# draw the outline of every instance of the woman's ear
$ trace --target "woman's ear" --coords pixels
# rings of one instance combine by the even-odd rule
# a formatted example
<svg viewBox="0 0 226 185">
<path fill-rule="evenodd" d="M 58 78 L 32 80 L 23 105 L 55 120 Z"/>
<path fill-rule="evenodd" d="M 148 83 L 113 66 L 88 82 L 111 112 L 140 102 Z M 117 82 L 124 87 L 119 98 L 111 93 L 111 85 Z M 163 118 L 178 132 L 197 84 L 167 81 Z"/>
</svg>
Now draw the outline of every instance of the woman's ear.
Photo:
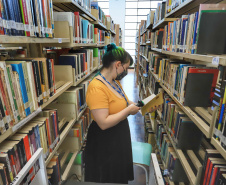
<svg viewBox="0 0 226 185">
<path fill-rule="evenodd" d="M 116 68 L 119 68 L 121 65 L 121 61 L 117 61 L 115 62 Z"/>
</svg>

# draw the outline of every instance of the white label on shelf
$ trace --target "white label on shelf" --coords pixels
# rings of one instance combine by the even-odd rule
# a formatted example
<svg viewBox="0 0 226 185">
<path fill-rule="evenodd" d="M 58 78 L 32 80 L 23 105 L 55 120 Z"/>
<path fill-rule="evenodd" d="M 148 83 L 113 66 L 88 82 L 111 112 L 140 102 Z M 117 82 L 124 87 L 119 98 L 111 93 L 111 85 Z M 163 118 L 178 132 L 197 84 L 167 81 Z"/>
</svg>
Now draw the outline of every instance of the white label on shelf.
<svg viewBox="0 0 226 185">
<path fill-rule="evenodd" d="M 10 21 L 6 21 L 7 30 L 8 29 L 10 29 L 11 28 Z"/>
<path fill-rule="evenodd" d="M 45 34 L 45 30 L 43 26 L 42 28 L 41 26 L 42 34 Z"/>
<path fill-rule="evenodd" d="M 47 92 L 43 92 L 45 98 L 47 96 Z"/>
<path fill-rule="evenodd" d="M 16 25 L 15 21 L 11 20 L 10 23 L 11 23 L 11 27 L 12 29 L 16 29 Z"/>
<path fill-rule="evenodd" d="M 1 17 L 0 18 L 0 27 L 3 27 L 3 21 Z"/>
<path fill-rule="evenodd" d="M 16 30 L 20 30 L 20 23 L 16 22 L 15 24 L 16 28 Z"/>
<path fill-rule="evenodd" d="M 36 33 L 39 33 L 39 30 L 37 25 L 35 28 Z"/>
<path fill-rule="evenodd" d="M 222 143 L 226 145 L 226 137 L 222 135 L 220 139 Z"/>
<path fill-rule="evenodd" d="M 212 64 L 217 65 L 218 67 L 219 63 L 219 56 L 215 57 L 213 57 L 212 62 Z"/>
<path fill-rule="evenodd" d="M 62 43 L 62 39 L 60 38 L 58 38 L 58 43 Z"/>
<path fill-rule="evenodd" d="M 214 132 L 217 137 L 221 136 L 220 135 L 220 131 L 219 130 L 215 128 L 215 131 Z"/>
<path fill-rule="evenodd" d="M 25 27 L 25 31 L 27 31 L 25 32 L 30 31 L 30 27 L 29 24 L 26 24 Z"/>
<path fill-rule="evenodd" d="M 19 23 L 20 27 L 20 31 L 21 30 L 25 31 L 25 27 L 23 23 Z"/>
</svg>

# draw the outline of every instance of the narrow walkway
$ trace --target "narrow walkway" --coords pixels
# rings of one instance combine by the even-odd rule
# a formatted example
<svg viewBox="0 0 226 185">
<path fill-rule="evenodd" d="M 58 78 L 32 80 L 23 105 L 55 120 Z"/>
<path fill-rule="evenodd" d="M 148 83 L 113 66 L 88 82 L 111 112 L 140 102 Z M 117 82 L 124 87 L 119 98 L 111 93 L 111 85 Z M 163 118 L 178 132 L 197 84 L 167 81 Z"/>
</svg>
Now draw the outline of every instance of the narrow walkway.
<svg viewBox="0 0 226 185">
<path fill-rule="evenodd" d="M 134 141 L 141 142 L 145 142 L 144 137 L 145 137 L 144 128 L 144 120 L 143 116 L 139 113 L 135 114 L 137 115 L 130 115 L 128 118 L 130 128 L 131 136 L 131 140 Z M 121 83 L 126 94 L 130 100 L 136 103 L 138 102 L 139 98 L 139 91 L 137 86 L 136 85 L 136 79 L 133 68 L 128 70 L 128 75 L 122 79 Z M 134 167 L 134 181 L 129 182 L 129 184 L 134 185 L 146 185 L 145 180 L 145 174 L 143 169 L 139 167 L 135 166 Z"/>
</svg>

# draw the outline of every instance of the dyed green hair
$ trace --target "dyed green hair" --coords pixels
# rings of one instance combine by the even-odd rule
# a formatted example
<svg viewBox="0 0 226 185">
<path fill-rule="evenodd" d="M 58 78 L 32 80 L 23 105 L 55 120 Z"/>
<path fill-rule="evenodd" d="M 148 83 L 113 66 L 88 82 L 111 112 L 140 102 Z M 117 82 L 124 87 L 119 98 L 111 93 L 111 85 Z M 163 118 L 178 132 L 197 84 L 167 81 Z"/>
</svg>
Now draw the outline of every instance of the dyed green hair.
<svg viewBox="0 0 226 185">
<path fill-rule="evenodd" d="M 121 61 L 122 65 L 128 63 L 129 61 L 131 66 L 133 64 L 133 60 L 129 53 L 122 48 L 123 47 L 118 47 L 113 43 L 110 44 L 106 46 L 108 47 L 105 47 L 105 53 L 102 60 L 103 62 L 103 68 L 109 68 L 113 62 L 117 61 Z"/>
<path fill-rule="evenodd" d="M 93 78 L 94 78 L 99 75 L 101 70 L 104 68 L 109 68 L 113 62 L 114 63 L 116 61 L 121 61 L 122 65 L 128 63 L 129 61 L 131 66 L 133 63 L 133 59 L 130 54 L 121 47 L 116 46 L 114 43 L 112 43 L 105 46 L 105 53 L 102 59 L 103 65 L 101 69 L 97 72 Z"/>
</svg>

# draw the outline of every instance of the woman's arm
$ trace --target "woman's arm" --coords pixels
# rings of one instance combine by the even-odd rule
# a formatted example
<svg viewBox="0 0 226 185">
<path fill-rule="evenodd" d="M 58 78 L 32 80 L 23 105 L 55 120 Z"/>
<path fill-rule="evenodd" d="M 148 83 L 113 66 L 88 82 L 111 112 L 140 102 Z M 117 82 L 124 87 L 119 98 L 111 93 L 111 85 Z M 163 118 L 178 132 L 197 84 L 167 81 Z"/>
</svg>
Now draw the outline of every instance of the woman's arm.
<svg viewBox="0 0 226 185">
<path fill-rule="evenodd" d="M 133 104 L 132 104 L 130 105 L 121 111 L 115 114 L 109 115 L 109 109 L 97 109 L 91 110 L 93 116 L 99 127 L 103 130 L 105 130 L 112 127 L 116 125 L 121 121 L 127 118 L 128 115 L 130 114 L 134 115 L 135 114 L 141 109 Z"/>
</svg>

